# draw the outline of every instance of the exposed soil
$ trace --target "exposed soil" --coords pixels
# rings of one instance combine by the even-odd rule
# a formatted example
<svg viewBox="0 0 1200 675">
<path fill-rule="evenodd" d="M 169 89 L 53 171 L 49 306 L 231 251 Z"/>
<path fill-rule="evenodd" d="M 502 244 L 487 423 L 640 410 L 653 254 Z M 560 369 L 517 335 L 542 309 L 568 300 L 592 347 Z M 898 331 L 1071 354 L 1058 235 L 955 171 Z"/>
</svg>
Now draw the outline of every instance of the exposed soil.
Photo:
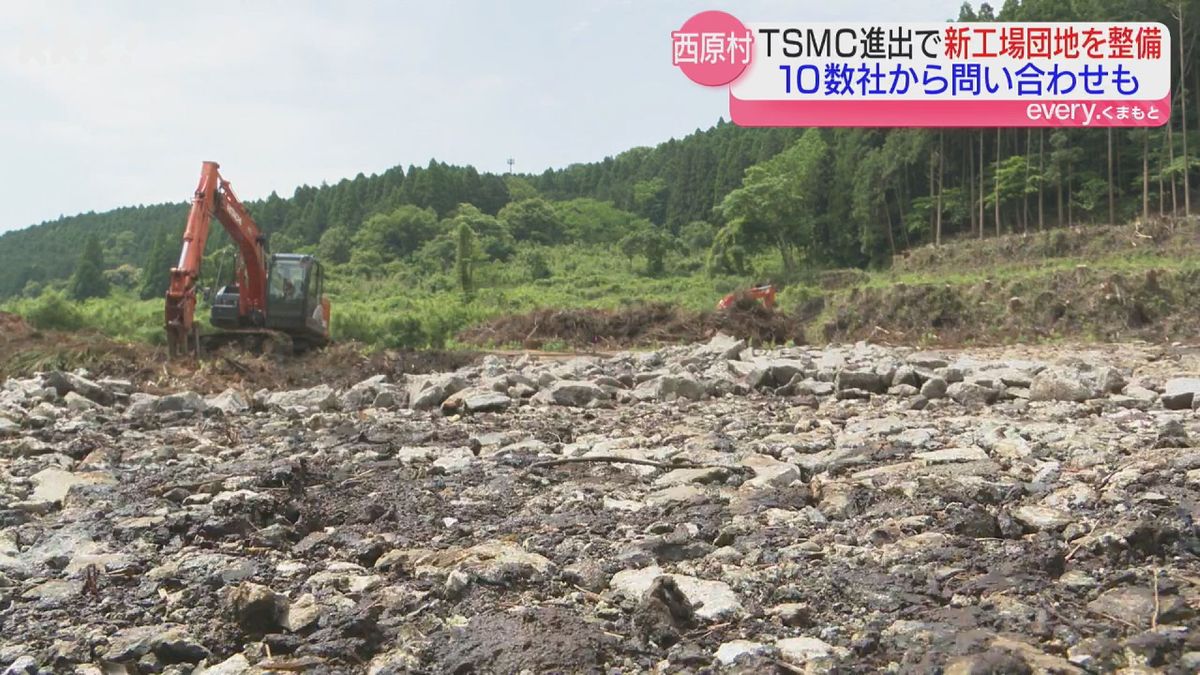
<svg viewBox="0 0 1200 675">
<path fill-rule="evenodd" d="M 703 341 L 720 332 L 760 344 L 805 343 L 802 323 L 793 316 L 768 310 L 756 301 L 740 302 L 730 309 L 708 312 L 690 312 L 671 305 L 659 303 L 641 304 L 614 310 L 600 309 L 544 309 L 524 314 L 504 316 L 463 331 L 457 338 L 462 342 L 483 347 L 518 344 L 530 349 L 537 349 L 549 343 L 560 343 L 578 348 L 612 348 Z"/>
</svg>

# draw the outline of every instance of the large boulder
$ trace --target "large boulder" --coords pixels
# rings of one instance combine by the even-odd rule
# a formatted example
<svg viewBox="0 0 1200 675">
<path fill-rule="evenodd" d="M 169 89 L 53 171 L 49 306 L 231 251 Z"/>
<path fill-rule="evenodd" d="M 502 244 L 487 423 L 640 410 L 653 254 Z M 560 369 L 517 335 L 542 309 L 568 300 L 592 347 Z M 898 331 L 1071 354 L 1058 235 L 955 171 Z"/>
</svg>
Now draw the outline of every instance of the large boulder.
<svg viewBox="0 0 1200 675">
<path fill-rule="evenodd" d="M 964 406 L 983 405 L 994 403 L 999 398 L 999 391 L 995 389 L 970 382 L 956 382 L 947 388 L 947 395 L 956 402 Z"/>
<path fill-rule="evenodd" d="M 1095 393 L 1092 386 L 1085 381 L 1079 372 L 1055 368 L 1048 368 L 1033 377 L 1030 386 L 1030 399 L 1036 401 L 1064 401 L 1083 402 L 1092 397 Z"/>
<path fill-rule="evenodd" d="M 244 395 L 232 388 L 228 388 L 221 393 L 204 400 L 207 407 L 220 410 L 225 413 L 230 415 L 239 414 L 248 411 L 250 407 L 249 403 Z"/>
<path fill-rule="evenodd" d="M 758 388 L 769 387 L 774 388 L 788 385 L 796 375 L 806 376 L 812 369 L 811 364 L 805 361 L 794 359 L 756 358 L 747 375 L 747 382 L 751 387 Z"/>
<path fill-rule="evenodd" d="M 462 376 L 454 373 L 445 373 L 422 376 L 415 376 L 409 381 L 408 392 L 409 406 L 415 410 L 426 410 L 437 408 L 451 395 L 465 388 L 467 383 Z"/>
<path fill-rule="evenodd" d="M 267 407 L 286 410 L 299 410 L 303 412 L 315 412 L 335 410 L 341 408 L 341 402 L 334 389 L 327 384 L 321 384 L 311 388 L 278 392 L 268 395 L 265 401 Z"/>
<path fill-rule="evenodd" d="M 736 360 L 742 351 L 748 346 L 745 340 L 732 337 L 723 333 L 718 333 L 705 345 L 693 349 L 691 356 L 695 358 L 706 359 L 716 358 L 730 360 Z"/>
<path fill-rule="evenodd" d="M 537 403 L 577 407 L 584 407 L 592 402 L 606 397 L 605 391 L 598 385 L 589 381 L 573 380 L 555 380 L 546 386 L 532 398 Z"/>
<path fill-rule="evenodd" d="M 60 371 L 51 371 L 43 375 L 43 382 L 45 386 L 53 388 L 60 397 L 64 397 L 70 392 L 74 392 L 102 405 L 108 406 L 114 402 L 114 396 L 112 391 L 96 382 L 77 374 Z"/>
<path fill-rule="evenodd" d="M 835 378 L 834 384 L 837 391 L 858 390 L 879 394 L 886 393 L 888 386 L 888 380 L 878 373 L 870 370 L 853 370 L 845 369 L 838 372 Z"/>
<path fill-rule="evenodd" d="M 1164 408 L 1174 410 L 1187 409 L 1192 408 L 1197 397 L 1196 393 L 1200 393 L 1200 378 L 1182 377 L 1167 381 L 1161 400 Z"/>
<path fill-rule="evenodd" d="M 688 375 L 681 375 L 667 374 L 656 378 L 643 382 L 634 389 L 634 396 L 640 400 L 671 400 L 683 398 L 693 400 L 699 400 L 703 398 L 706 392 L 706 388 L 702 382 Z"/>
<path fill-rule="evenodd" d="M 452 414 L 462 412 L 477 413 L 505 411 L 512 403 L 512 399 L 506 394 L 489 388 L 477 387 L 461 390 L 451 395 L 440 405 L 444 414 Z"/>
</svg>

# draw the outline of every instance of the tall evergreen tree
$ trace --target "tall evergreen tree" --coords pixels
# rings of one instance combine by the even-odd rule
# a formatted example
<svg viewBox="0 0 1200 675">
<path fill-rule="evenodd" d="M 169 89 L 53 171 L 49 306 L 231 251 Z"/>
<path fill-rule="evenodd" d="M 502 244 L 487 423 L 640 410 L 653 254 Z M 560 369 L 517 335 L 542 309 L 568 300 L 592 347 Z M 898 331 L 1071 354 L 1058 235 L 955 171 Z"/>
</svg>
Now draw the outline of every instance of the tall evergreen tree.
<svg viewBox="0 0 1200 675">
<path fill-rule="evenodd" d="M 109 285 L 103 274 L 104 264 L 103 255 L 98 238 L 93 234 L 88 237 L 68 286 L 68 291 L 71 297 L 77 300 L 107 296 L 109 292 Z"/>
<path fill-rule="evenodd" d="M 169 272 L 175 261 L 172 249 L 173 238 L 167 229 L 160 230 L 151 247 L 142 269 L 139 296 L 144 299 L 150 299 L 164 296 L 169 285 L 170 277 Z"/>
</svg>

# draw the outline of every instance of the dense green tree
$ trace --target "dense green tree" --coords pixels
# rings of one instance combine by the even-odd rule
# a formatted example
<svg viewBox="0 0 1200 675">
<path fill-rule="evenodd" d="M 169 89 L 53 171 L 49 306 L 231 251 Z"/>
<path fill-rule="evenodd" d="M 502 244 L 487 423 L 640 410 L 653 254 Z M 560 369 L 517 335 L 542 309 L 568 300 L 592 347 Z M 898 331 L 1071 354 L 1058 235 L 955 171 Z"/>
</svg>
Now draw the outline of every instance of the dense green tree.
<svg viewBox="0 0 1200 675">
<path fill-rule="evenodd" d="M 377 214 L 365 221 L 353 240 L 354 245 L 351 260 L 366 265 L 377 265 L 390 260 L 400 259 L 411 254 L 436 234 L 438 223 L 437 216 L 433 209 L 406 205 L 387 213 Z"/>
<path fill-rule="evenodd" d="M 693 221 L 682 227 L 680 233 L 680 240 L 686 250 L 693 252 L 706 251 L 711 247 L 716 233 L 716 228 L 710 223 L 706 221 Z"/>
<path fill-rule="evenodd" d="M 564 239 L 563 223 L 559 216 L 546 200 L 539 198 L 533 198 L 509 203 L 499 213 L 498 217 L 508 228 L 514 238 L 520 241 L 528 241 L 541 244 L 560 244 Z"/>
<path fill-rule="evenodd" d="M 615 243 L 645 221 L 634 214 L 617 208 L 612 203 L 590 198 L 578 198 L 567 201 L 554 203 L 553 208 L 561 221 L 566 238 L 570 243 L 593 244 Z"/>
<path fill-rule="evenodd" d="M 68 293 L 72 299 L 81 300 L 97 297 L 106 297 L 109 293 L 109 284 L 103 273 L 104 267 L 104 259 L 99 240 L 95 235 L 90 235 L 87 239 L 83 249 L 78 259 L 75 270 L 68 285 Z"/>
<path fill-rule="evenodd" d="M 710 274 L 721 274 L 744 275 L 749 273 L 749 269 L 740 220 L 735 220 L 722 228 L 717 233 L 707 256 L 706 267 Z"/>
<path fill-rule="evenodd" d="M 792 272 L 796 266 L 795 251 L 812 245 L 818 198 L 822 189 L 821 170 L 826 161 L 827 146 L 818 130 L 812 128 L 797 142 L 771 159 L 748 169 L 742 186 L 725 197 L 720 209 L 727 221 L 738 223 L 749 238 L 773 246 L 779 251 L 785 271 Z"/>
<path fill-rule="evenodd" d="M 619 243 L 619 247 L 623 254 L 632 261 L 635 257 L 642 257 L 647 262 L 643 273 L 649 276 L 661 276 L 665 270 L 665 256 L 675 243 L 672 237 L 663 230 L 647 226 L 639 229 L 625 236 Z"/>
<path fill-rule="evenodd" d="M 515 241 L 507 225 L 494 216 L 488 214 L 471 204 L 464 203 L 458 205 L 450 222 L 443 228 L 446 232 L 466 224 L 477 237 L 480 252 L 493 260 L 506 261 L 515 251 Z"/>
<path fill-rule="evenodd" d="M 158 232 L 144 262 L 140 276 L 141 282 L 139 293 L 141 298 L 146 299 L 164 297 L 170 282 L 170 270 L 177 262 L 178 250 L 173 250 L 173 246 L 178 240 L 172 236 L 168 230 L 163 229 Z"/>
<path fill-rule="evenodd" d="M 349 261 L 352 253 L 354 232 L 346 225 L 337 225 L 326 230 L 321 236 L 318 247 L 318 255 L 320 259 L 328 263 L 344 263 Z"/>
</svg>

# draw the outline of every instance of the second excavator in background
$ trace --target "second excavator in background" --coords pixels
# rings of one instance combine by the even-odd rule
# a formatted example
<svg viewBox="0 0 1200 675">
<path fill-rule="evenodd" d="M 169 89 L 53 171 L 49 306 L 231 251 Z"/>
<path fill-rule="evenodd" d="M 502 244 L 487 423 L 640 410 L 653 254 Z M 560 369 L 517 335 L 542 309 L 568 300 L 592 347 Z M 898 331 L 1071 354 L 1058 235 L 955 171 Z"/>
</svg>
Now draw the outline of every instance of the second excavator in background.
<svg viewBox="0 0 1200 675">
<path fill-rule="evenodd" d="M 330 302 L 323 294 L 324 280 L 322 264 L 312 255 L 288 253 L 268 254 L 266 237 L 220 173 L 217 162 L 205 161 L 190 209 L 178 264 L 170 270 L 170 284 L 166 295 L 165 322 L 169 356 L 200 353 L 202 337 L 211 345 L 233 342 L 260 349 L 265 344 L 289 343 L 296 352 L 325 345 L 329 340 L 331 311 Z M 225 332 L 202 336 L 195 321 L 196 287 L 213 218 L 220 222 L 236 246 L 237 254 L 233 283 L 221 287 L 212 297 L 211 324 Z"/>
<path fill-rule="evenodd" d="M 763 306 L 768 310 L 773 310 L 777 290 L 774 285 L 768 283 L 755 286 L 751 288 L 733 292 L 726 295 L 717 303 L 717 308 L 723 310 L 733 307 L 743 300 L 750 302 L 761 301 Z"/>
</svg>

